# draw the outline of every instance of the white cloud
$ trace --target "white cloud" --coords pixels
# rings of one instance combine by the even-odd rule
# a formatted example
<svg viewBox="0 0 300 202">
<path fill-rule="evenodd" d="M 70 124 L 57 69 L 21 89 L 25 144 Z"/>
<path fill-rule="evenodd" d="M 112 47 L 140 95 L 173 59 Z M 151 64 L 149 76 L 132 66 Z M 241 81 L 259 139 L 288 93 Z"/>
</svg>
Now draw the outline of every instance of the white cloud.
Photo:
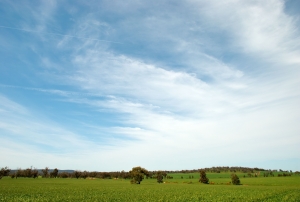
<svg viewBox="0 0 300 202">
<path fill-rule="evenodd" d="M 215 85 L 210 85 L 190 74 L 185 72 L 168 70 L 141 62 L 124 56 L 117 56 L 110 54 L 103 54 L 100 52 L 95 52 L 87 51 L 86 54 L 75 57 L 74 63 L 78 68 L 77 73 L 71 78 L 73 83 L 81 88 L 94 93 L 99 93 L 121 97 L 143 103 L 150 104 L 164 110 L 172 112 L 185 112 L 192 113 L 195 109 L 213 112 L 215 107 L 215 103 L 222 102 L 229 102 L 229 100 L 224 100 L 224 94 L 222 87 Z M 219 105 L 220 108 L 225 108 L 229 103 L 223 107 Z M 106 60 L 107 57 L 111 59 Z M 241 85 L 237 83 L 236 85 Z"/>
<path fill-rule="evenodd" d="M 74 150 L 74 148 L 85 148 L 90 142 L 84 137 L 65 129 L 57 123 L 43 118 L 42 114 L 36 114 L 32 112 L 25 107 L 15 103 L 7 98 L 3 96 L 0 97 L 1 109 L 0 113 L 1 115 L 0 121 L 1 139 L 4 141 L 12 141 L 17 138 L 16 142 L 25 145 L 29 147 L 34 147 L 38 151 L 47 151 L 49 147 L 55 150 L 61 151 L 65 151 Z M 17 145 L 16 143 L 13 145 Z"/>
<path fill-rule="evenodd" d="M 293 127 L 288 136 L 292 141 L 280 146 L 280 142 L 284 142 L 280 134 L 286 131 L 278 127 L 285 128 L 285 124 L 290 125 L 298 116 L 291 111 L 284 99 L 291 98 L 294 105 L 300 96 L 296 90 L 296 82 L 294 75 L 300 73 L 291 67 L 292 73 L 283 74 L 279 71 L 280 63 L 273 67 L 266 67 L 266 72 L 262 69 L 258 71 L 268 73 L 259 75 L 239 70 L 212 56 L 196 50 L 194 46 L 189 42 L 182 46 L 185 42 L 179 41 L 177 51 L 186 52 L 184 57 L 188 59 L 186 69 L 174 69 L 165 65 L 146 63 L 142 60 L 127 56 L 109 52 L 102 48 L 93 48 L 81 49 L 80 54 L 75 56 L 73 62 L 78 70 L 70 79 L 73 84 L 91 93 L 99 93 L 110 96 L 109 99 L 99 101 L 89 100 L 83 102 L 96 108 L 112 109 L 116 113 L 123 117 L 122 124 L 127 124 L 129 128 L 118 129 L 118 133 L 128 134 L 129 130 L 132 136 L 143 141 L 141 142 L 132 142 L 132 146 L 123 149 L 130 153 L 136 153 L 135 149 L 129 148 L 150 148 L 145 153 L 152 151 L 152 141 L 155 141 L 160 153 L 166 154 L 167 159 L 168 149 L 174 153 L 176 148 L 181 151 L 182 156 L 195 152 L 210 150 L 212 141 L 215 149 L 209 157 L 217 157 L 220 150 L 224 155 L 232 155 L 239 151 L 249 154 L 255 150 L 260 151 L 264 150 L 264 145 L 251 141 L 255 139 L 262 139 L 271 143 L 265 146 L 274 152 L 274 145 L 279 146 L 281 152 L 287 145 L 295 150 L 295 142 L 299 141 L 295 134 L 297 130 Z M 280 44 L 287 40 L 297 40 L 291 34 L 294 28 L 290 22 L 289 17 L 282 13 L 281 4 L 271 4 L 278 10 L 274 13 L 263 5 L 249 5 L 236 2 L 234 8 L 230 2 L 226 4 L 208 4 L 206 17 L 219 25 L 218 19 L 228 19 L 222 28 L 235 37 L 234 46 L 244 47 L 244 54 L 250 51 L 252 55 L 262 61 L 266 59 L 268 65 L 270 61 L 269 55 L 278 56 L 284 51 L 287 55 L 293 51 L 287 45 L 286 50 L 279 48 Z M 272 25 L 271 30 L 262 29 L 276 21 L 282 16 L 281 23 L 288 22 L 287 28 L 274 36 L 272 34 L 275 29 L 281 26 L 279 22 Z M 271 16 L 264 23 L 257 20 L 265 15 L 262 11 L 253 12 L 257 7 L 264 10 Z M 217 19 L 211 19 L 211 6 L 218 7 Z M 198 75 L 206 75 L 216 80 L 206 82 L 200 79 Z M 285 60 L 280 60 L 282 64 L 291 65 Z M 201 142 L 210 142 L 200 148 Z M 263 157 L 270 158 L 271 152 Z M 253 19 L 254 13 L 259 16 Z M 137 158 L 144 155 L 143 151 Z M 270 128 L 276 123 L 277 127 Z M 285 122 L 282 116 L 287 117 Z M 282 158 L 287 153 L 283 152 Z M 279 113 L 277 116 L 271 113 Z M 251 142 L 247 147 L 247 141 Z M 230 7 L 229 12 L 225 9 Z M 292 79 L 287 82 L 287 78 Z M 191 71 L 195 72 L 196 76 Z"/>
<path fill-rule="evenodd" d="M 67 162 L 75 169 L 119 170 L 129 168 L 137 164 L 152 169 L 184 169 L 232 163 L 238 165 L 246 155 L 249 162 L 259 162 L 277 156 L 279 160 L 287 157 L 297 159 L 299 141 L 297 124 L 300 112 L 297 107 L 300 99 L 298 88 L 300 72 L 298 68 L 299 39 L 297 35 L 299 31 L 292 18 L 283 11 L 284 5 L 282 1 L 232 1 L 188 1 L 179 8 L 172 4 L 175 10 L 162 8 L 147 10 L 149 4 L 139 4 L 135 2 L 127 2 L 124 10 L 115 10 L 111 2 L 102 2 L 101 6 L 107 6 L 111 8 L 105 11 L 118 16 L 116 22 L 107 21 L 101 14 L 94 13 L 72 20 L 73 25 L 62 35 L 61 39 L 48 46 L 65 54 L 60 58 L 41 56 L 41 63 L 49 69 L 59 69 L 52 78 L 76 90 L 70 91 L 60 89 L 26 88 L 22 89 L 62 96 L 65 102 L 89 107 L 90 112 L 102 117 L 108 115 L 108 119 L 115 119 L 113 125 L 71 117 L 81 126 L 74 127 L 62 126 L 54 121 L 36 118 L 29 109 L 4 97 L 0 97 L 0 113 L 7 118 L 0 119 L 0 127 L 11 137 L 0 137 L 9 145 L 13 137 L 28 138 L 28 142 L 15 143 L 1 149 L 8 153 L 15 148 L 32 154 L 44 150 L 39 147 L 43 145 L 53 148 L 45 158 L 63 169 Z M 53 5 L 41 24 L 47 24 L 57 5 Z M 101 43 L 101 39 L 114 42 L 123 42 L 122 47 L 112 43 Z M 80 36 L 72 41 L 69 36 Z M 56 151 L 63 151 L 61 155 L 54 154 Z M 102 165 L 95 165 L 96 158 Z M 26 161 L 31 162 L 33 157 L 28 157 Z M 139 13 L 140 9 L 146 9 L 143 13 Z M 17 152 L 14 156 L 23 155 Z M 49 161 L 43 160 L 41 164 Z"/>
<path fill-rule="evenodd" d="M 297 55 L 299 55 L 299 47 L 300 43 L 299 38 L 299 30 L 295 23 L 295 19 L 284 12 L 284 1 L 279 0 L 265 1 L 233 1 L 229 0 L 220 2 L 216 1 L 211 1 L 206 4 L 206 9 L 200 9 L 205 16 L 214 24 L 222 29 L 234 37 L 234 47 L 238 48 L 246 54 L 252 54 L 256 57 L 283 64 L 299 64 L 300 61 Z M 192 3 L 198 4 L 196 1 Z"/>
</svg>

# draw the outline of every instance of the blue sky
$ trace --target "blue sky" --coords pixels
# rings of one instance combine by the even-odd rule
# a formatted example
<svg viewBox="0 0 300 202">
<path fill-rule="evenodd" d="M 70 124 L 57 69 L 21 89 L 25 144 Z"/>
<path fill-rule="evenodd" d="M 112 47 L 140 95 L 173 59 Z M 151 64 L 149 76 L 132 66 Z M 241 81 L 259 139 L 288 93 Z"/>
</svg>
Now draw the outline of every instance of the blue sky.
<svg viewBox="0 0 300 202">
<path fill-rule="evenodd" d="M 135 166 L 142 166 L 150 170 L 166 169 L 170 170 L 191 169 L 215 166 L 240 166 L 279 169 L 300 170 L 300 107 L 300 28 L 299 2 L 290 0 L 248 1 L 225 0 L 199 1 L 194 0 L 178 1 L 144 1 L 140 0 L 118 1 L 15 1 L 1 0 L 0 5 L 0 141 L 0 167 L 8 166 L 12 169 L 29 167 L 92 170 L 104 171 L 129 170 Z"/>
</svg>

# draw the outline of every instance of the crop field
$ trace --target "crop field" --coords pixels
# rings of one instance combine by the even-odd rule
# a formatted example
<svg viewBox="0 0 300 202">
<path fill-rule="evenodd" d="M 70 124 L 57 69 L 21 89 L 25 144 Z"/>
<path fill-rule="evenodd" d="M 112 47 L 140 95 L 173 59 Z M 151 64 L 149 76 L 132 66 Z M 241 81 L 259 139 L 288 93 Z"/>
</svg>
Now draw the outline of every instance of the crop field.
<svg viewBox="0 0 300 202">
<path fill-rule="evenodd" d="M 199 177 L 199 173 L 183 174 L 169 174 L 174 179 L 166 179 L 166 183 L 158 184 L 155 179 L 144 179 L 140 185 L 130 184 L 130 180 L 114 179 L 89 179 L 59 178 L 40 178 L 36 179 L 28 178 L 24 178 L 12 179 L 6 176 L 0 180 L 0 201 L 244 201 L 242 202 L 251 201 L 300 201 L 300 176 L 282 177 L 261 177 L 244 178 L 243 174 L 239 174 L 242 185 L 228 185 L 230 178 L 230 173 L 221 173 L 215 174 L 207 173 L 207 177 L 215 184 L 202 184 L 198 182 Z"/>
</svg>

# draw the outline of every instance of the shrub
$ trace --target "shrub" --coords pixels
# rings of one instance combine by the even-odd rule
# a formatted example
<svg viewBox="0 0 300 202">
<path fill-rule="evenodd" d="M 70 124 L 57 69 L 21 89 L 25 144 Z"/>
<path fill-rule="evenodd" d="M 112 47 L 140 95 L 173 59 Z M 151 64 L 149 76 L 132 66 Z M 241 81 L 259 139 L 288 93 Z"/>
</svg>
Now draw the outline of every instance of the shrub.
<svg viewBox="0 0 300 202">
<path fill-rule="evenodd" d="M 209 182 L 209 180 L 206 176 L 206 172 L 203 170 L 201 170 L 200 173 L 200 177 L 199 182 L 206 184 L 210 183 Z"/>
<path fill-rule="evenodd" d="M 69 173 L 65 172 L 63 172 L 59 174 L 58 173 L 58 177 L 63 178 L 68 178 L 69 177 Z"/>
<path fill-rule="evenodd" d="M 236 185 L 240 185 L 240 181 L 239 177 L 235 174 L 231 174 L 231 176 L 232 184 Z"/>
<path fill-rule="evenodd" d="M 163 183 L 163 172 L 162 171 L 158 171 L 156 174 L 157 182 L 159 183 Z"/>
</svg>

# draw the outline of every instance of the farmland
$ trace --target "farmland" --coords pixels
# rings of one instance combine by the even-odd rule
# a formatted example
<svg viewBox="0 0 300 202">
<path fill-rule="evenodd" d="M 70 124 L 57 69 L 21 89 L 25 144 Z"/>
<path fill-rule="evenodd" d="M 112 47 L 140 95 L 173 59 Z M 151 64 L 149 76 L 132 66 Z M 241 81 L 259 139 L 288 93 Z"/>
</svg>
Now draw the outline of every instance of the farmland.
<svg viewBox="0 0 300 202">
<path fill-rule="evenodd" d="M 4 177 L 0 182 L 0 201 L 299 201 L 300 197 L 300 176 L 293 175 L 289 177 L 261 177 L 244 178 L 242 173 L 238 174 L 241 180 L 242 185 L 237 186 L 233 185 L 229 185 L 230 177 L 230 173 L 208 173 L 207 176 L 213 184 L 202 184 L 198 182 L 199 177 L 199 173 L 183 173 L 174 174 L 170 174 L 174 179 L 166 179 L 164 183 L 158 184 L 155 179 L 144 179 L 140 185 L 130 184 L 130 180 L 116 179 L 89 179 L 59 178 L 39 178 L 35 179 L 29 178 L 24 178 L 12 179 L 8 177 Z"/>
</svg>

